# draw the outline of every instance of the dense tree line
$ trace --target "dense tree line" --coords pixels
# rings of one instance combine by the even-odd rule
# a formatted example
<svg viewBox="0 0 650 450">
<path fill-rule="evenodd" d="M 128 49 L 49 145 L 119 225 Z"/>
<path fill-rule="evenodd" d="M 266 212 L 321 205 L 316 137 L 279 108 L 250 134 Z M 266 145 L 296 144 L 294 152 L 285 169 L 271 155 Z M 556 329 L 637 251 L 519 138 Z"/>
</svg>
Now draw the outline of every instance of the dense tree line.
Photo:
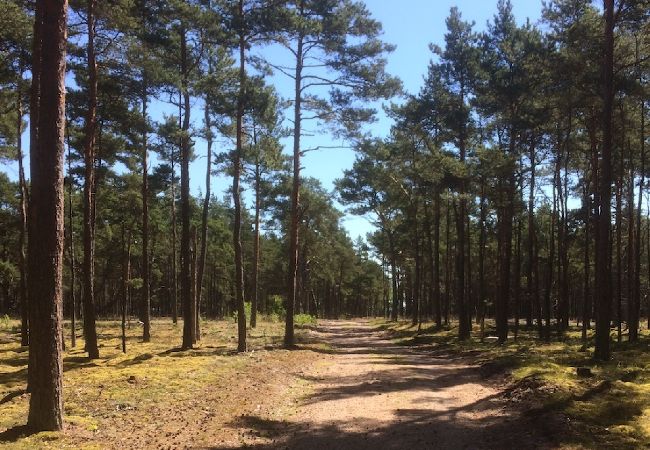
<svg viewBox="0 0 650 450">
<path fill-rule="evenodd" d="M 361 141 L 355 165 L 338 182 L 340 199 L 359 214 L 368 214 L 379 228 L 371 239 L 389 268 L 392 279 L 392 301 L 385 304 L 392 317 L 411 316 L 415 324 L 431 317 L 440 327 L 454 316 L 459 320 L 458 338 L 469 338 L 473 322 L 495 317 L 497 336 L 502 343 L 523 326 L 537 328 L 540 339 L 549 340 L 554 332 L 561 336 L 573 320 L 582 325 L 585 344 L 593 319 L 596 323 L 595 354 L 598 359 L 609 359 L 610 326 L 616 327 L 619 342 L 626 328 L 629 341 L 638 340 L 640 316 L 650 316 L 648 289 L 650 263 L 644 257 L 650 247 L 646 176 L 649 27 L 647 1 L 604 1 L 604 10 L 587 0 L 556 0 L 545 4 L 540 25 L 517 24 L 509 1 L 499 1 L 496 15 L 481 34 L 453 7 L 448 17 L 444 47 L 430 46 L 433 54 L 422 90 L 391 111 L 395 123 L 388 139 Z"/>
</svg>

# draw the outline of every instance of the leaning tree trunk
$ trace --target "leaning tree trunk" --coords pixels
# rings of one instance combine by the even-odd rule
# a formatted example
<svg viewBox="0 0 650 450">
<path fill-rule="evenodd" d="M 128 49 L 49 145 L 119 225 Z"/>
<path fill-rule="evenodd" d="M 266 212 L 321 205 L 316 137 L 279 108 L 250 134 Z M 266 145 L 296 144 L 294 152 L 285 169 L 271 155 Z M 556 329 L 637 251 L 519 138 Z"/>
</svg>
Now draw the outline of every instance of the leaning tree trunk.
<svg viewBox="0 0 650 450">
<path fill-rule="evenodd" d="M 38 84 L 37 91 L 41 93 L 38 111 L 38 137 L 30 153 L 31 191 L 29 210 L 28 271 L 30 281 L 29 296 L 29 320 L 31 327 L 29 353 L 29 382 L 31 392 L 27 425 L 34 431 L 59 430 L 63 428 L 62 341 L 62 282 L 64 231 L 63 163 L 65 120 L 65 72 L 67 37 L 67 1 L 40 1 L 36 3 L 36 18 L 34 27 L 35 45 L 40 50 L 34 53 L 33 75 Z"/>
<path fill-rule="evenodd" d="M 100 357 L 97 344 L 94 281 L 95 208 L 95 198 L 94 194 L 95 180 L 95 138 L 97 130 L 97 120 L 96 116 L 97 102 L 97 67 L 94 43 L 95 39 L 95 16 L 96 0 L 87 0 L 87 25 L 88 29 L 87 44 L 88 84 L 88 107 L 85 125 L 84 150 L 85 169 L 84 190 L 84 229 L 83 244 L 84 250 L 83 273 L 84 280 L 83 305 L 83 322 L 85 341 L 85 349 L 92 360 Z"/>
</svg>

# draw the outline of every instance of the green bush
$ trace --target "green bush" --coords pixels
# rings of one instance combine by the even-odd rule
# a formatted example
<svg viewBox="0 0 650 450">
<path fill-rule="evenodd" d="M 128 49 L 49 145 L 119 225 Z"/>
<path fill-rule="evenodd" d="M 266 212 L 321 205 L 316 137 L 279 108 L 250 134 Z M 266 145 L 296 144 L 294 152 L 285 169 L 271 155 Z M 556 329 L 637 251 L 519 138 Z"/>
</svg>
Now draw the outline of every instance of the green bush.
<svg viewBox="0 0 650 450">
<path fill-rule="evenodd" d="M 251 302 L 246 302 L 244 303 L 245 315 L 247 321 L 251 316 Z M 238 320 L 238 311 L 237 310 L 233 311 L 232 316 L 235 322 L 239 321 Z"/>
<path fill-rule="evenodd" d="M 317 324 L 317 318 L 314 316 L 307 314 L 298 314 L 294 316 L 294 322 L 296 326 L 315 325 Z"/>
<path fill-rule="evenodd" d="M 4 316 L 0 317 L 0 329 L 9 329 L 10 327 L 10 318 L 6 313 Z"/>
<path fill-rule="evenodd" d="M 286 311 L 284 305 L 284 298 L 279 295 L 272 295 L 269 301 L 267 313 L 269 317 L 274 317 L 278 320 L 283 320 L 286 316 Z"/>
</svg>

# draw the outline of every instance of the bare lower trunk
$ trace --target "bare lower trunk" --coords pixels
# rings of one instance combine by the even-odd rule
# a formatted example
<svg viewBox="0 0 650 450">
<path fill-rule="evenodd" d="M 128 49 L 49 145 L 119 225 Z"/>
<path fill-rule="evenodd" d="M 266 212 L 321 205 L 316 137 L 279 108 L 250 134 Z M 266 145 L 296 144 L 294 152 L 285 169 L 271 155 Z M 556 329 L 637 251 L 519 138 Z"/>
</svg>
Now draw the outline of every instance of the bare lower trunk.
<svg viewBox="0 0 650 450">
<path fill-rule="evenodd" d="M 23 91 L 18 84 L 17 93 L 17 113 L 16 134 L 17 138 L 16 145 L 16 158 L 18 162 L 19 181 L 20 217 L 19 251 L 19 271 L 20 275 L 19 288 L 19 298 L 21 314 L 21 345 L 25 346 L 29 344 L 29 327 L 27 299 L 27 270 L 26 251 L 27 225 L 27 211 L 28 193 L 23 164 L 22 136 L 23 132 L 23 100 L 22 102 Z"/>
<path fill-rule="evenodd" d="M 298 246 L 298 232 L 300 213 L 300 161 L 301 153 L 300 149 L 301 123 L 302 79 L 303 51 L 303 36 L 299 36 L 297 44 L 296 57 L 295 82 L 294 119 L 293 154 L 293 182 L 291 198 L 291 206 L 289 258 L 288 291 L 286 306 L 286 318 L 284 344 L 286 348 L 295 345 L 294 330 L 294 308 L 296 299 L 297 281 Z"/>
<path fill-rule="evenodd" d="M 234 209 L 233 244 L 235 255 L 235 279 L 236 297 L 238 316 L 238 352 L 246 352 L 246 320 L 244 300 L 244 284 L 243 261 L 243 253 L 241 239 L 241 198 L 240 185 L 241 159 L 243 152 L 243 130 L 244 100 L 246 76 L 245 69 L 245 44 L 244 32 L 242 28 L 239 38 L 239 56 L 240 60 L 239 75 L 239 92 L 237 110 L 236 148 L 234 152 L 233 163 L 233 181 L 232 190 Z M 243 0 L 239 0 L 239 14 L 243 24 Z"/>
<path fill-rule="evenodd" d="M 612 172 L 611 168 L 612 134 L 612 108 L 614 97 L 613 64 L 614 40 L 614 0 L 604 0 L 604 46 L 602 71 L 603 89 L 603 109 L 602 113 L 603 129 L 602 156 L 599 176 L 600 186 L 599 192 L 600 212 L 598 219 L 598 239 L 596 252 L 597 268 L 597 290 L 598 294 L 596 314 L 596 341 L 594 357 L 599 360 L 605 361 L 610 359 L 610 333 L 611 303 L 610 260 L 609 255 L 611 219 L 611 192 Z"/>
<path fill-rule="evenodd" d="M 149 342 L 151 338 L 150 303 L 150 281 L 149 258 L 149 242 L 148 183 L 148 160 L 147 137 L 147 81 L 146 73 L 143 77 L 142 108 L 143 131 L 142 134 L 142 193 L 142 275 L 143 281 L 141 307 L 141 319 L 143 323 L 143 342 Z"/>
<path fill-rule="evenodd" d="M 192 348 L 195 338 L 195 311 L 192 293 L 191 255 L 190 204 L 189 162 L 191 146 L 189 134 L 190 126 L 190 102 L 187 45 L 186 30 L 182 27 L 180 31 L 181 47 L 181 66 L 183 109 L 181 148 L 180 162 L 181 166 L 181 222 L 182 226 L 181 237 L 181 298 L 184 323 L 183 330 L 182 349 Z"/>
<path fill-rule="evenodd" d="M 97 67 L 94 44 L 95 36 L 95 14 L 96 0 L 87 0 L 87 24 L 88 28 L 87 53 L 88 74 L 89 78 L 88 108 L 85 125 L 84 150 L 85 169 L 84 190 L 84 234 L 83 241 L 84 253 L 83 272 L 84 278 L 83 307 L 83 319 L 85 342 L 85 349 L 91 359 L 99 358 L 95 320 L 94 263 L 95 215 L 95 142 L 97 123 L 96 117 L 97 99 Z"/>
<path fill-rule="evenodd" d="M 29 353 L 29 382 L 31 392 L 27 425 L 34 431 L 63 429 L 62 342 L 62 281 L 64 229 L 63 160 L 65 124 L 65 71 L 67 36 L 67 1 L 37 1 L 34 31 L 39 51 L 34 54 L 33 73 L 39 73 L 34 78 L 39 81 L 40 102 L 38 110 L 38 136 L 30 154 L 31 190 L 29 211 L 28 270 L 30 280 L 29 297 L 29 320 L 31 327 Z M 41 36 L 46 37 L 40 42 Z"/>
<path fill-rule="evenodd" d="M 253 257 L 253 275 L 252 298 L 251 315 L 250 324 L 251 328 L 255 328 L 257 321 L 257 314 L 259 298 L 259 277 L 260 255 L 260 211 L 261 207 L 260 190 L 260 164 L 259 157 L 255 167 L 255 188 L 255 221 Z"/>
</svg>

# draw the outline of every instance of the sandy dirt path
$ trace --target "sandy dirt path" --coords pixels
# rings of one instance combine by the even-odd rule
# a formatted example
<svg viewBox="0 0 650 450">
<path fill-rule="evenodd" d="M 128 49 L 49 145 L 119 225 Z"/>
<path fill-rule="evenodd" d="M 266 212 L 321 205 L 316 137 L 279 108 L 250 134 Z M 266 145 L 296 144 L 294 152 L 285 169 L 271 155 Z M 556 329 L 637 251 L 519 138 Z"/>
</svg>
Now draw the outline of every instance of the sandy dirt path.
<svg viewBox="0 0 650 450">
<path fill-rule="evenodd" d="M 322 357 L 299 377 L 295 399 L 289 394 L 282 413 L 241 417 L 229 425 L 243 437 L 238 443 L 249 448 L 330 449 L 512 449 L 553 448 L 552 442 L 545 437 L 553 432 L 508 405 L 502 394 L 503 387 L 496 382 L 483 379 L 477 366 L 469 360 L 438 352 L 396 345 L 383 333 L 373 328 L 367 320 L 351 321 L 322 321 L 312 335 L 313 341 L 329 344 Z"/>
</svg>

